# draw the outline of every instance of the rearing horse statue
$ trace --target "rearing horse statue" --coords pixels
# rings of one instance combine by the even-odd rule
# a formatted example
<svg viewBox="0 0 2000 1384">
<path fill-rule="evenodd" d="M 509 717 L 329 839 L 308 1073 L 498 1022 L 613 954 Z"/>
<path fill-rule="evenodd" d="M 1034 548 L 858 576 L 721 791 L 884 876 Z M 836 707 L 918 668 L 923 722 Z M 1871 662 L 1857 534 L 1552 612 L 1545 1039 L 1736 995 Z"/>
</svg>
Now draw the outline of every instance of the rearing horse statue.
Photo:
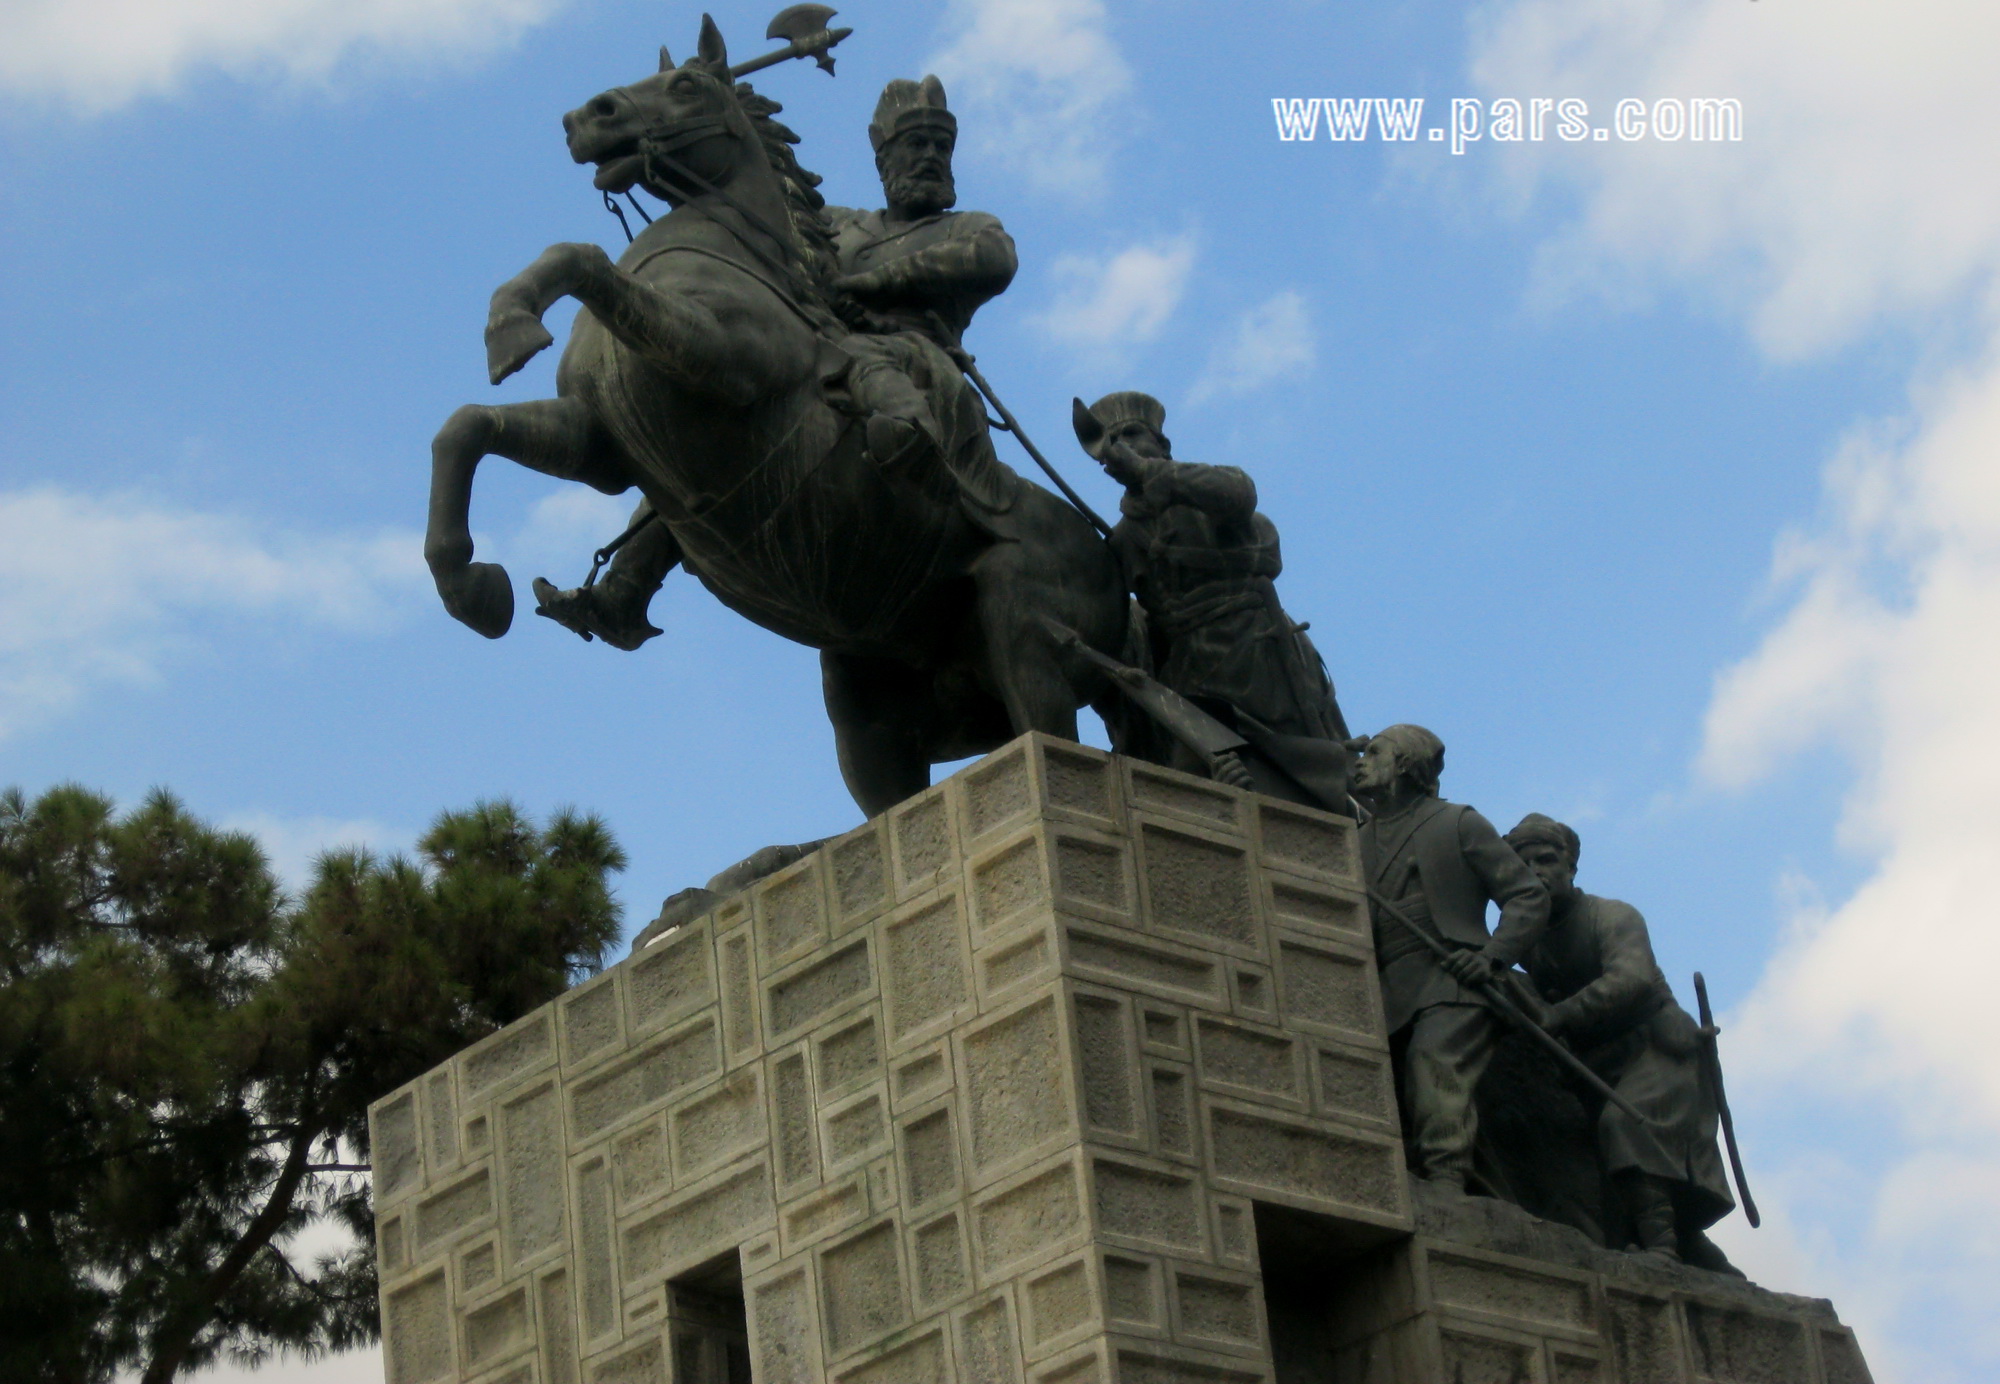
<svg viewBox="0 0 2000 1384">
<path fill-rule="evenodd" d="M 798 166 L 775 104 L 733 81 L 720 31 L 704 16 L 697 57 L 676 67 L 663 49 L 658 73 L 600 95 L 563 118 L 572 157 L 597 166 L 596 186 L 615 194 L 640 184 L 672 205 L 613 262 L 596 244 L 557 244 L 494 293 L 486 336 L 490 375 L 496 384 L 553 342 L 540 316 L 563 295 L 582 304 L 557 371 L 557 398 L 457 410 L 434 440 L 426 557 L 449 613 L 489 638 L 506 633 L 513 616 L 513 590 L 504 568 L 474 560 L 468 513 L 477 463 L 492 455 L 614 495 L 638 486 L 671 533 L 675 560 L 731 608 L 768 629 L 821 650 L 825 698 L 847 787 L 870 816 L 927 786 L 932 764 L 984 752 L 1031 728 L 1074 739 L 1077 708 L 1102 692 L 1101 674 L 1063 644 L 1057 625 L 1112 653 L 1125 633 L 1126 597 L 1109 550 L 1078 511 L 1019 476 L 994 456 L 983 404 L 944 350 L 915 334 L 866 342 L 872 352 L 888 351 L 929 402 L 943 454 L 917 466 L 879 464 L 868 449 L 866 418 L 842 386 L 850 340 L 825 286 L 835 270 L 817 177 Z"/>
</svg>

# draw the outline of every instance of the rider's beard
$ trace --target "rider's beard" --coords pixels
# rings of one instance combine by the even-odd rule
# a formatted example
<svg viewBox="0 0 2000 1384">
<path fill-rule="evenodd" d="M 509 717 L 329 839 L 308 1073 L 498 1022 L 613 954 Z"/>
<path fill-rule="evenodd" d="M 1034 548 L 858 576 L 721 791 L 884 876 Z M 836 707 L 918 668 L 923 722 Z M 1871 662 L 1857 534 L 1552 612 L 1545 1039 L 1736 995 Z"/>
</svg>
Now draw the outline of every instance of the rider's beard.
<svg viewBox="0 0 2000 1384">
<path fill-rule="evenodd" d="M 948 209 L 955 204 L 955 185 L 948 167 L 939 174 L 930 170 L 892 174 L 885 181 L 885 192 L 891 206 L 909 209 L 920 216 Z"/>
</svg>

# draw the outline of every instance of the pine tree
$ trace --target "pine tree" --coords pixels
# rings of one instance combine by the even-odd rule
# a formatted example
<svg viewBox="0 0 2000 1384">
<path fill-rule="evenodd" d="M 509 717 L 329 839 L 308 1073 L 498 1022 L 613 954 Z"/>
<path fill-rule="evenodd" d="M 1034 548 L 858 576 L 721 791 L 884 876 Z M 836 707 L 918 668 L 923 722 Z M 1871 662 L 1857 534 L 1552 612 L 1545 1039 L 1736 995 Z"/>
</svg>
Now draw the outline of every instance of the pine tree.
<svg viewBox="0 0 2000 1384">
<path fill-rule="evenodd" d="M 600 964 L 620 927 L 607 876 L 626 860 L 601 820 L 563 811 L 539 829 L 506 802 L 441 815 L 410 860 L 350 851 L 322 856 L 303 898 L 288 899 L 252 838 L 207 827 L 161 791 L 121 818 L 105 797 L 64 786 L 29 801 L 18 790 L 0 794 L 0 1363 L 0 1379 L 95 1384 L 127 1371 L 158 1384 L 223 1357 L 255 1363 L 282 1349 L 312 1356 L 372 1341 L 377 1331 L 366 1117 L 367 1103 L 547 1000 Z M 305 1262 L 293 1239 L 320 1223 L 346 1228 L 353 1247 Z"/>
</svg>

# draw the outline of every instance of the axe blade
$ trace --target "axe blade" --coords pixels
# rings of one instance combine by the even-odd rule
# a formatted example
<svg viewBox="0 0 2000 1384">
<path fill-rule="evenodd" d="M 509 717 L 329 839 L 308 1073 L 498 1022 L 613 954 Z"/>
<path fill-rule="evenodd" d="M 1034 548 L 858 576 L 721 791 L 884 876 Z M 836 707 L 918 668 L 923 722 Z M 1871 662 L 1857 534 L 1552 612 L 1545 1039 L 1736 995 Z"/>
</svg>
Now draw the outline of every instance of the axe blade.
<svg viewBox="0 0 2000 1384">
<path fill-rule="evenodd" d="M 827 51 L 853 32 L 851 28 L 829 30 L 826 23 L 837 11 L 823 4 L 806 3 L 791 6 L 779 13 L 770 23 L 766 37 L 787 40 L 787 46 L 730 68 L 732 80 L 795 58 L 813 56 L 817 64 L 831 75 L 834 65 Z"/>
<path fill-rule="evenodd" d="M 838 12 L 830 6 L 813 3 L 803 3 L 789 6 L 772 19 L 765 35 L 766 39 L 783 39 L 796 42 L 826 31 L 829 21 Z"/>
</svg>

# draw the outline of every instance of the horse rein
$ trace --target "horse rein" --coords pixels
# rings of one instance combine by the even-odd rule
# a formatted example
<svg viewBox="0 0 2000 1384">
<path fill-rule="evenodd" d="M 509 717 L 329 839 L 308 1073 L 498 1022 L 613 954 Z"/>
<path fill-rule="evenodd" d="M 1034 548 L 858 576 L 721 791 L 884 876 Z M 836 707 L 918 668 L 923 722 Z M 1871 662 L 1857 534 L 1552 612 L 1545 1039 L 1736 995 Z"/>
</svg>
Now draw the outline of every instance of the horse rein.
<svg viewBox="0 0 2000 1384">
<path fill-rule="evenodd" d="M 728 133 L 728 127 L 721 117 L 711 117 L 700 122 L 701 128 L 678 130 L 672 139 L 660 141 L 662 147 L 644 149 L 649 165 L 656 158 L 678 179 L 722 201 L 780 246 L 796 250 L 793 236 L 775 226 L 760 213 L 674 156 L 672 150 L 705 137 L 719 129 Z M 777 262 L 760 247 L 732 230 L 732 236 L 771 270 L 794 282 L 795 288 L 810 287 L 810 281 L 793 266 Z M 710 220 L 726 226 L 711 215 Z"/>
</svg>

